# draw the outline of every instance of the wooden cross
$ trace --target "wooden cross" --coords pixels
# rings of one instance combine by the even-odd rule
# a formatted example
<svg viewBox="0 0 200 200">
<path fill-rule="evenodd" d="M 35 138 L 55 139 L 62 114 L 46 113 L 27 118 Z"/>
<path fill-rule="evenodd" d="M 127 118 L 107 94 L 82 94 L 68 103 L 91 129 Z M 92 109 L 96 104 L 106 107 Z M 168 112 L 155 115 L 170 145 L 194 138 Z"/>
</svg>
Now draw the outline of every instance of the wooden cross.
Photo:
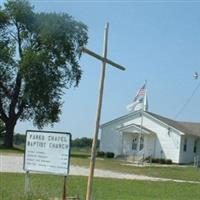
<svg viewBox="0 0 200 200">
<path fill-rule="evenodd" d="M 108 37 L 108 33 L 109 23 L 106 23 L 104 35 L 104 41 L 103 56 L 101 56 L 89 50 L 84 47 L 82 49 L 83 52 L 88 54 L 92 56 L 101 61 L 102 61 L 102 67 L 100 79 L 99 92 L 98 102 L 96 116 L 96 121 L 95 126 L 94 135 L 91 152 L 90 170 L 89 174 L 87 188 L 86 200 L 92 200 L 92 192 L 93 180 L 94 172 L 96 157 L 96 148 L 97 144 L 98 136 L 100 121 L 102 104 L 103 94 L 104 87 L 105 73 L 106 64 L 109 64 L 121 70 L 125 70 L 126 69 L 122 66 L 108 59 L 107 58 L 107 51 Z"/>
</svg>

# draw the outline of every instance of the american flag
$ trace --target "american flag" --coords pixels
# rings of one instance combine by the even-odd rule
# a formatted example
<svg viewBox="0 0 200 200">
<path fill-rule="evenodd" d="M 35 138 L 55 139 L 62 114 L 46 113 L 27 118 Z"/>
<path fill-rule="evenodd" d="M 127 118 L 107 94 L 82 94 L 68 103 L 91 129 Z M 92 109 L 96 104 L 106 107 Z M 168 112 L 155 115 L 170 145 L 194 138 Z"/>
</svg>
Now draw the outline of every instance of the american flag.
<svg viewBox="0 0 200 200">
<path fill-rule="evenodd" d="M 148 104 L 147 106 L 146 90 L 146 80 L 145 83 L 137 92 L 136 95 L 133 100 L 132 103 L 127 106 L 127 110 L 130 112 L 142 109 L 146 111 L 148 107 L 147 108 Z"/>
<path fill-rule="evenodd" d="M 138 91 L 133 101 L 135 102 L 138 101 L 140 97 L 144 97 L 145 93 L 145 83 Z"/>
</svg>

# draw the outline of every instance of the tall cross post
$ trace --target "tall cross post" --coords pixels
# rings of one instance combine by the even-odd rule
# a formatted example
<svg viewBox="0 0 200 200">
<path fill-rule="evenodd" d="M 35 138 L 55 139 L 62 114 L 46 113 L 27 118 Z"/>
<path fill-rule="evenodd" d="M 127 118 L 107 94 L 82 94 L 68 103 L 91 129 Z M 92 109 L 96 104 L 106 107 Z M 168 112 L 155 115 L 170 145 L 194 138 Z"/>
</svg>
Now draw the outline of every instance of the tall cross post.
<svg viewBox="0 0 200 200">
<path fill-rule="evenodd" d="M 99 92 L 97 108 L 96 115 L 95 128 L 94 132 L 94 136 L 92 144 L 91 154 L 90 167 L 88 180 L 87 189 L 86 200 L 92 200 L 92 194 L 93 180 L 94 172 L 96 157 L 96 149 L 98 137 L 99 128 L 100 124 L 101 110 L 102 106 L 103 94 L 104 86 L 105 74 L 106 64 L 109 64 L 121 70 L 125 70 L 126 69 L 122 66 L 108 59 L 107 58 L 107 51 L 108 39 L 108 35 L 109 23 L 106 23 L 104 35 L 103 54 L 102 56 L 101 56 L 90 50 L 84 47 L 82 49 L 84 53 L 86 53 L 99 60 L 102 61 L 102 66 L 100 78 Z"/>
</svg>

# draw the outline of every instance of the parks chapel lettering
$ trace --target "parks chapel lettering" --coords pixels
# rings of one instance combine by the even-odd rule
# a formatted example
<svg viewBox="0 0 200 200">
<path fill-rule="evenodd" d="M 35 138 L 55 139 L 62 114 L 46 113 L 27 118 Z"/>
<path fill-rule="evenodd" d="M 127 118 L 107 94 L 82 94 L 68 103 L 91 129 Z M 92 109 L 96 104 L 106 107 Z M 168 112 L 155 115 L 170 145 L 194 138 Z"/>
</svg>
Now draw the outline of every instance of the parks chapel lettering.
<svg viewBox="0 0 200 200">
<path fill-rule="evenodd" d="M 30 135 L 30 139 L 27 143 L 28 146 L 33 147 L 46 148 L 46 147 L 50 149 L 68 149 L 68 144 L 66 144 L 67 140 L 67 138 L 62 136 L 49 136 L 45 138 L 44 136 L 40 135 Z"/>
<path fill-rule="evenodd" d="M 62 142 L 67 142 L 67 138 L 64 136 L 54 136 L 56 135 L 52 136 L 50 136 L 52 135 L 48 136 L 48 141 Z"/>
</svg>

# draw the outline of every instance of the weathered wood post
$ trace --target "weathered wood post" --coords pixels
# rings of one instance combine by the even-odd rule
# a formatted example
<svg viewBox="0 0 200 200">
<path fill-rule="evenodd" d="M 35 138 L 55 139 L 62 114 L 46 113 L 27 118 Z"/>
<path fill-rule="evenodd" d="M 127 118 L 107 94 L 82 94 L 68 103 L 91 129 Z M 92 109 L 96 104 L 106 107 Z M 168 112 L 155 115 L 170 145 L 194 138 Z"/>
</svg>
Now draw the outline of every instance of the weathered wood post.
<svg viewBox="0 0 200 200">
<path fill-rule="evenodd" d="M 104 84 L 105 76 L 106 64 L 109 64 L 119 69 L 124 70 L 125 70 L 125 68 L 118 64 L 108 59 L 107 58 L 107 51 L 108 39 L 108 35 L 109 23 L 106 23 L 104 37 L 104 41 L 103 56 L 101 56 L 85 48 L 83 48 L 83 52 L 84 52 L 102 61 L 102 66 L 100 80 L 99 90 L 99 94 L 97 108 L 95 125 L 94 136 L 92 146 L 91 155 L 90 168 L 88 180 L 87 189 L 86 200 L 92 200 L 92 192 L 93 180 L 94 172 L 96 157 L 96 148 L 97 144 L 98 136 L 100 121 L 102 104 L 103 96 Z"/>
</svg>

